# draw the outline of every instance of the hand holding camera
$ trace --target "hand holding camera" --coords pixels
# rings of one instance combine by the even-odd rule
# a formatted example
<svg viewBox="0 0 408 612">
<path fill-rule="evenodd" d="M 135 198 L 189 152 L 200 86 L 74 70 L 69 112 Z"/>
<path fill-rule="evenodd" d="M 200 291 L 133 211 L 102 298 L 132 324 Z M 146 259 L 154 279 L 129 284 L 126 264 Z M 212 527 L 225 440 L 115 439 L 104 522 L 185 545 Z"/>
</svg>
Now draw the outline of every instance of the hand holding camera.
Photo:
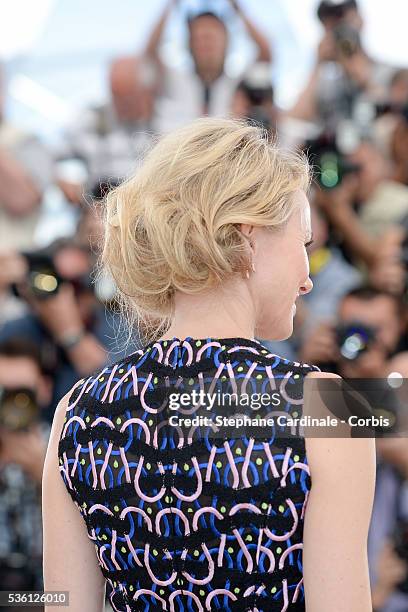
<svg viewBox="0 0 408 612">
<path fill-rule="evenodd" d="M 341 363 L 343 368 L 351 371 L 344 376 L 352 376 L 357 373 L 357 369 L 361 369 L 361 376 L 376 376 L 380 377 L 384 374 L 385 358 L 384 350 L 376 333 L 376 329 L 359 320 L 352 320 L 343 322 L 334 320 L 329 321 L 325 320 L 316 325 L 306 338 L 300 351 L 300 359 L 307 363 Z"/>
<path fill-rule="evenodd" d="M 350 215 L 358 186 L 358 180 L 357 176 L 353 174 L 348 174 L 334 189 L 325 189 L 317 188 L 315 194 L 315 202 L 324 212 L 329 219 L 335 222 L 337 218 Z"/>
<path fill-rule="evenodd" d="M 80 311 L 73 287 L 70 283 L 62 283 L 59 287 L 58 292 L 46 299 L 40 299 L 26 286 L 18 288 L 31 306 L 33 310 L 57 342 L 69 335 L 74 336 L 83 332 L 83 324 Z"/>
<path fill-rule="evenodd" d="M 336 339 L 335 326 L 333 322 L 323 321 L 318 324 L 307 337 L 300 351 L 300 356 L 301 360 L 307 363 L 319 363 L 336 362 L 340 359 L 340 354 Z"/>
</svg>

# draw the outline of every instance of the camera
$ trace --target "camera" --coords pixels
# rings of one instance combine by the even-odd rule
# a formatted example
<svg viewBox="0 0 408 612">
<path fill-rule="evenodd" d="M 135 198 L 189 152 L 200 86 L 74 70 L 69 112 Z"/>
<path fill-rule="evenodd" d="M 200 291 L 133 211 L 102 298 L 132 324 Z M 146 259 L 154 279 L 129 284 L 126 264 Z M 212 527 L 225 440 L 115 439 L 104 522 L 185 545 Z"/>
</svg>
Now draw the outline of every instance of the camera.
<svg viewBox="0 0 408 612">
<path fill-rule="evenodd" d="M 335 328 L 335 332 L 338 346 L 342 357 L 350 361 L 356 360 L 361 354 L 367 350 L 369 345 L 376 338 L 376 329 L 361 321 L 357 320 L 345 323 L 339 323 Z"/>
<path fill-rule="evenodd" d="M 23 431 L 28 429 L 34 423 L 38 421 L 40 414 L 40 408 L 38 404 L 34 393 L 32 389 L 21 387 L 22 388 L 8 389 L 0 386 L 0 426 L 13 431 Z"/>
<path fill-rule="evenodd" d="M 28 267 L 28 271 L 26 281 L 31 291 L 40 299 L 45 299 L 57 293 L 62 280 L 55 267 L 52 256 L 44 250 L 35 252 L 22 252 L 21 254 L 26 260 Z M 11 287 L 12 292 L 18 297 L 21 297 L 17 286 L 14 283 Z"/>
<path fill-rule="evenodd" d="M 345 57 L 351 57 L 361 49 L 361 42 L 358 30 L 345 23 L 341 23 L 333 29 L 333 34 L 336 46 L 340 54 Z"/>
<path fill-rule="evenodd" d="M 69 283 L 73 288 L 74 292 L 77 297 L 86 293 L 92 293 L 99 302 L 107 304 L 115 297 L 116 287 L 111 277 L 105 274 L 95 275 L 93 271 L 73 276 L 63 276 L 56 270 L 55 257 L 66 248 L 78 249 L 89 255 L 87 248 L 65 239 L 60 239 L 51 245 L 41 250 L 34 252 L 22 252 L 21 254 L 26 260 L 28 264 L 28 271 L 26 279 L 29 288 L 38 299 L 45 300 L 57 294 L 62 283 Z M 11 290 L 14 295 L 22 299 L 26 296 L 20 294 L 18 285 L 12 283 Z"/>
<path fill-rule="evenodd" d="M 252 122 L 256 123 L 268 131 L 276 131 L 276 126 L 271 107 L 273 107 L 274 101 L 274 90 L 271 79 L 270 72 L 271 68 L 269 63 L 265 62 L 257 62 L 244 77 L 236 88 L 243 93 L 248 101 L 250 108 L 247 118 Z"/>
<path fill-rule="evenodd" d="M 324 132 L 316 138 L 306 141 L 305 147 L 309 160 L 314 167 L 316 179 L 320 187 L 327 190 L 333 189 L 339 186 L 346 174 L 359 171 L 360 167 L 358 164 L 354 164 L 348 161 L 346 157 L 341 152 L 337 144 L 335 134 Z"/>
</svg>

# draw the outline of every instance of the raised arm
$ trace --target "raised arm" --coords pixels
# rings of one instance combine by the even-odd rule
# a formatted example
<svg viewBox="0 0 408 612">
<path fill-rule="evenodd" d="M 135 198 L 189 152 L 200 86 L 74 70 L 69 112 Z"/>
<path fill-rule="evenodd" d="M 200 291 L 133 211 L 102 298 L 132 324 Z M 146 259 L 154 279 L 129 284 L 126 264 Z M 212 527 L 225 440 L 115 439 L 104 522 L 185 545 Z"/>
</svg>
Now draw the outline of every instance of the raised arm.
<svg viewBox="0 0 408 612">
<path fill-rule="evenodd" d="M 361 260 L 369 267 L 376 263 L 378 259 L 378 241 L 367 232 L 360 218 L 353 207 L 353 202 L 357 196 L 357 190 L 359 183 L 359 179 L 357 175 L 351 174 L 343 178 L 339 186 L 331 190 L 316 189 L 314 199 L 315 203 L 324 211 L 327 217 L 333 225 L 341 234 L 342 238 L 355 257 Z"/>
<path fill-rule="evenodd" d="M 159 19 L 153 28 L 149 37 L 144 53 L 145 57 L 156 62 L 161 67 L 161 60 L 158 52 L 163 33 L 170 14 L 175 5 L 177 4 L 178 0 L 168 0 L 165 6 L 164 10 Z"/>
<path fill-rule="evenodd" d="M 288 116 L 296 119 L 313 122 L 319 119 L 318 114 L 317 100 L 322 63 L 332 60 L 335 54 L 333 37 L 330 33 L 326 33 L 323 37 L 318 46 L 315 64 L 304 88 L 299 95 L 293 107 L 285 113 Z"/>
<path fill-rule="evenodd" d="M 306 85 L 299 95 L 293 107 L 285 113 L 287 116 L 296 119 L 307 121 L 315 121 L 317 118 L 316 94 L 318 86 L 319 78 L 320 65 L 317 64 L 310 75 Z"/>
<path fill-rule="evenodd" d="M 247 16 L 242 9 L 237 0 L 230 0 L 230 3 L 237 14 L 243 22 L 249 35 L 256 45 L 258 49 L 258 53 L 257 60 L 260 61 L 271 62 L 272 60 L 271 48 L 267 38 Z"/>
<path fill-rule="evenodd" d="M 61 399 L 56 409 L 51 430 L 44 467 L 42 487 L 43 539 L 43 556 L 44 590 L 63 590 L 69 592 L 69 612 L 100 612 L 104 611 L 105 591 L 105 581 L 98 564 L 95 548 L 88 536 L 84 520 L 68 493 L 59 472 L 58 457 L 58 443 L 70 396 L 76 385 Z M 45 606 L 45 612 L 57 612 L 61 610 L 61 606 Z"/>
<path fill-rule="evenodd" d="M 308 437 L 305 441 L 312 481 L 312 485 L 305 514 L 303 564 L 306 609 L 315 612 L 372 612 L 372 607 L 367 554 L 367 540 L 374 496 L 376 461 L 374 438 L 316 438 Z M 311 393 L 310 388 L 315 381 L 310 386 L 305 382 L 304 404 L 306 413 L 311 415 L 310 405 L 316 401 L 316 393 Z M 313 372 L 305 378 L 339 377 L 331 373 Z"/>
</svg>

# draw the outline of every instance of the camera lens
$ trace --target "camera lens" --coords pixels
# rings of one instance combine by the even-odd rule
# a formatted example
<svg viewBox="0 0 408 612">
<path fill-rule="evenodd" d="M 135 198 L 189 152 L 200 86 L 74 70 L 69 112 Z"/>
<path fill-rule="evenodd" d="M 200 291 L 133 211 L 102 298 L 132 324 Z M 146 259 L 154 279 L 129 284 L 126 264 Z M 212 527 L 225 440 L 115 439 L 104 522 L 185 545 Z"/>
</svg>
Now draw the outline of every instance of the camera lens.
<svg viewBox="0 0 408 612">
<path fill-rule="evenodd" d="M 333 152 L 328 152 L 322 154 L 319 161 L 320 169 L 320 181 L 323 187 L 330 189 L 335 187 L 339 184 L 340 180 L 340 175 L 339 158 L 337 154 Z"/>
</svg>

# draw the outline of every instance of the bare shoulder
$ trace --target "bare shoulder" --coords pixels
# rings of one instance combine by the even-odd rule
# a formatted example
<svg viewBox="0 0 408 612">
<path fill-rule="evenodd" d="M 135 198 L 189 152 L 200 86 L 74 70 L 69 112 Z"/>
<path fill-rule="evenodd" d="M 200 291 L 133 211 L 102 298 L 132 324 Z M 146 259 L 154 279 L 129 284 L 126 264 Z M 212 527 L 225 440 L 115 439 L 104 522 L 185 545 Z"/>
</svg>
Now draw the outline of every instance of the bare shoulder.
<svg viewBox="0 0 408 612">
<path fill-rule="evenodd" d="M 69 592 L 70 605 L 69 609 L 73 611 L 101 612 L 104 608 L 105 590 L 105 580 L 99 566 L 93 542 L 90 537 L 78 503 L 73 503 L 66 484 L 61 476 L 66 467 L 58 465 L 58 443 L 64 427 L 65 416 L 73 402 L 72 395 L 78 387 L 84 383 L 83 379 L 75 384 L 61 399 L 56 406 L 44 465 L 42 489 L 43 545 L 43 562 L 44 590 L 65 590 Z M 57 606 L 46 606 L 46 612 L 57 612 Z"/>
<path fill-rule="evenodd" d="M 303 553 L 303 568 L 306 608 L 315 612 L 325 612 L 333 609 L 333 601 L 336 601 L 336 612 L 369 612 L 372 608 L 367 556 L 367 540 L 374 497 L 376 464 L 375 441 L 374 437 L 356 437 L 344 429 L 341 436 L 334 425 L 328 436 L 315 435 L 305 436 L 306 453 L 311 477 L 311 485 L 304 522 Z M 309 415 L 320 411 L 330 414 L 330 405 L 337 392 L 343 393 L 343 378 L 335 373 L 314 371 L 307 374 L 306 379 L 312 379 L 304 387 L 304 408 Z"/>
<path fill-rule="evenodd" d="M 306 374 L 306 378 L 333 378 L 342 379 L 340 378 L 342 377 L 337 374 L 331 372 L 327 372 L 314 370 L 310 371 Z"/>
<path fill-rule="evenodd" d="M 330 426 L 323 430 L 327 435 L 319 435 L 318 428 L 310 429 L 310 435 L 305 434 L 305 443 L 311 475 L 315 483 L 319 480 L 329 483 L 334 481 L 340 488 L 343 481 L 345 488 L 349 478 L 365 480 L 366 485 L 370 487 L 374 486 L 376 466 L 376 446 L 374 437 L 357 437 L 353 435 L 353 429 L 352 425 L 341 423 L 336 419 L 337 425 Z M 342 383 L 346 382 L 337 373 L 314 371 L 307 374 L 306 379 L 310 379 L 310 384 L 305 384 L 304 393 L 304 413 L 324 417 L 333 417 L 335 413 L 330 404 L 330 398 L 333 397 L 333 402 L 337 401 L 335 393 L 338 388 L 340 394 L 343 393 Z M 333 380 L 332 393 L 323 394 L 322 390 L 330 389 L 326 384 Z M 325 381 L 324 386 L 318 384 L 322 379 Z"/>
</svg>

